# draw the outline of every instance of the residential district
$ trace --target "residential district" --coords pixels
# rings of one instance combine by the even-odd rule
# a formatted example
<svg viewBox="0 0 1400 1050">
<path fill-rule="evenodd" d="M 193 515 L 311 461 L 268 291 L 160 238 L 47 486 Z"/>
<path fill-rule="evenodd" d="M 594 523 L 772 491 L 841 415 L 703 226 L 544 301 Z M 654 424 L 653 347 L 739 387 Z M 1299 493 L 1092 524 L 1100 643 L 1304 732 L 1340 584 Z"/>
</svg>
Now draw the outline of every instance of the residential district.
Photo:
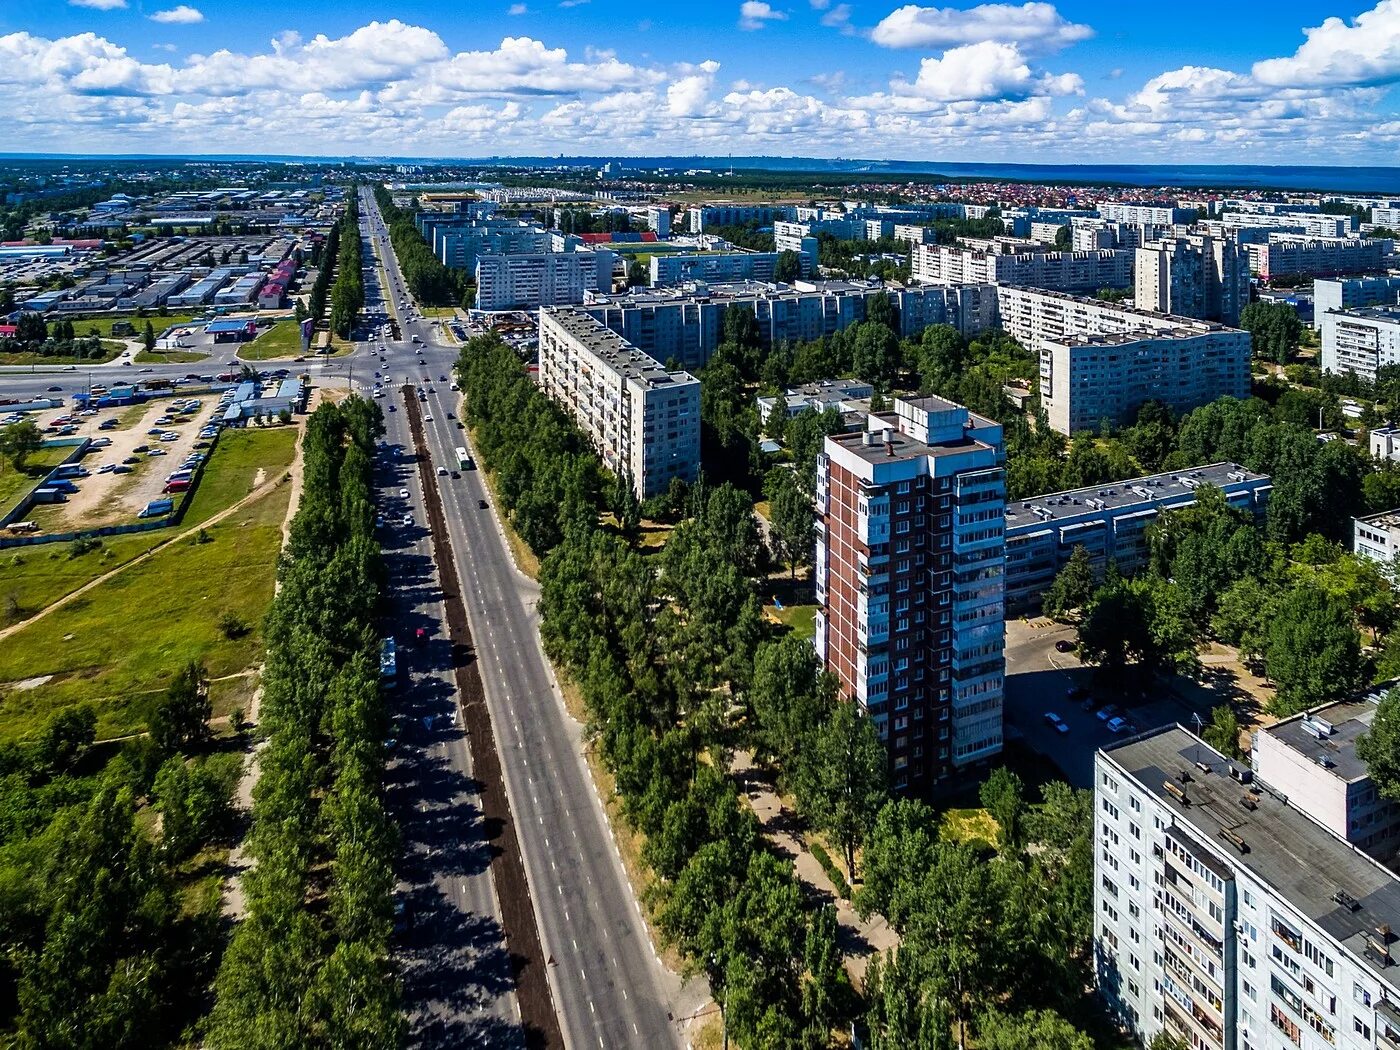
<svg viewBox="0 0 1400 1050">
<path fill-rule="evenodd" d="M 791 174 L 629 166 L 55 161 L 0 167 L 0 884 L 0 1034 L 22 1046 L 952 1047 L 1400 1048 L 1400 476 L 1400 197 L 1343 193 L 1121 188 Z"/>
</svg>

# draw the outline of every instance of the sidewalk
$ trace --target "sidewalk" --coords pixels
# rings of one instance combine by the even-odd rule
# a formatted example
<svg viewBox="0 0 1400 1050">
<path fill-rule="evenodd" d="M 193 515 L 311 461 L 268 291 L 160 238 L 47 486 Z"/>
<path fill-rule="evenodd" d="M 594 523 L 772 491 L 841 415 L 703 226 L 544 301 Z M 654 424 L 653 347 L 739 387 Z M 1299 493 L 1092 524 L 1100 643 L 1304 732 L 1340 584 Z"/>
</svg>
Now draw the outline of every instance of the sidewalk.
<svg viewBox="0 0 1400 1050">
<path fill-rule="evenodd" d="M 820 864 L 809 851 L 795 813 L 786 807 L 774 790 L 766 772 L 754 766 L 750 754 L 738 750 L 735 754 L 731 770 L 770 843 L 779 854 L 793 860 L 795 876 L 803 885 L 805 895 L 825 897 L 835 904 L 839 926 L 838 942 L 845 956 L 846 969 L 857 987 L 862 987 L 867 966 L 872 955 L 884 952 L 898 945 L 899 937 L 882 916 L 873 913 L 868 920 L 862 920 L 849 901 L 840 899 L 833 884 Z"/>
</svg>

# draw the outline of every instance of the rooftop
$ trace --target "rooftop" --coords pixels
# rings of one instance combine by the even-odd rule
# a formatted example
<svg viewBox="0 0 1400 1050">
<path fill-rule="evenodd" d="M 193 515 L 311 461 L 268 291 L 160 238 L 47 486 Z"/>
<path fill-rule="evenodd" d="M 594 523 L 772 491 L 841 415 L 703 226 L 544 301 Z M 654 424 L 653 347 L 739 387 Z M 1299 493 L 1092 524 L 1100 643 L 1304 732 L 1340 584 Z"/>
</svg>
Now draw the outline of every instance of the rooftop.
<svg viewBox="0 0 1400 1050">
<path fill-rule="evenodd" d="M 1400 930 L 1400 881 L 1380 864 L 1270 793 L 1262 784 L 1242 785 L 1231 773 L 1243 770 L 1179 725 L 1174 724 L 1105 748 L 1099 753 L 1156 798 L 1181 825 L 1253 875 L 1346 948 L 1387 987 L 1390 998 L 1400 1000 L 1400 969 L 1368 950 L 1368 935 L 1383 923 Z M 1181 791 L 1182 799 L 1165 789 L 1168 781 Z M 1248 792 L 1253 809 L 1240 804 Z"/>
<path fill-rule="evenodd" d="M 1371 525 L 1381 528 L 1396 530 L 1400 529 L 1400 507 L 1355 519 L 1358 523 Z"/>
<path fill-rule="evenodd" d="M 668 371 L 663 365 L 581 310 L 564 308 L 549 308 L 541 311 L 541 321 L 548 317 L 578 342 L 587 347 L 598 360 L 622 379 L 640 382 L 652 387 L 675 384 L 698 383 L 690 374 L 683 371 Z"/>
<path fill-rule="evenodd" d="M 1262 732 L 1317 762 L 1337 777 L 1348 782 L 1358 781 L 1369 776 L 1366 764 L 1357 757 L 1355 749 L 1356 739 L 1369 729 L 1375 717 L 1376 704 L 1371 698 L 1363 698 L 1337 702 L 1296 715 L 1264 728 Z"/>
<path fill-rule="evenodd" d="M 964 436 L 954 441 L 941 442 L 930 445 L 898 430 L 899 418 L 893 411 L 867 417 L 872 422 L 877 419 L 887 424 L 884 428 L 870 426 L 866 429 L 832 436 L 826 439 L 842 446 L 868 462 L 882 463 L 892 459 L 909 459 L 962 453 L 974 448 L 992 448 L 983 442 Z M 944 402 L 945 407 L 962 408 L 949 402 Z"/>
<path fill-rule="evenodd" d="M 1195 489 L 1207 483 L 1227 491 L 1237 486 L 1270 482 L 1269 476 L 1252 472 L 1236 463 L 1221 462 L 1192 469 L 1042 495 L 1021 501 L 1008 501 L 1006 512 L 1007 529 L 1056 519 L 1075 517 L 1093 512 L 1114 511 L 1150 502 L 1191 501 Z"/>
</svg>

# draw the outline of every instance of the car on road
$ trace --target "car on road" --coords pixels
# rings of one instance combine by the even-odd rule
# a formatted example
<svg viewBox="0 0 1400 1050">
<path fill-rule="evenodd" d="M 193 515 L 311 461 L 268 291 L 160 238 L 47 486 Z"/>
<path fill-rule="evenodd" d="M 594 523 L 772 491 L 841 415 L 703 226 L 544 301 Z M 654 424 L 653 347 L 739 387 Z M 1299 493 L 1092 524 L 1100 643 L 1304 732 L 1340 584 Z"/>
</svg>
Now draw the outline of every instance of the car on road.
<svg viewBox="0 0 1400 1050">
<path fill-rule="evenodd" d="M 426 628 L 420 627 L 415 630 L 414 638 L 416 646 L 421 647 L 426 646 L 430 638 L 429 633 Z"/>
<path fill-rule="evenodd" d="M 51 385 L 47 387 L 47 392 L 62 392 L 63 387 L 59 385 Z"/>
<path fill-rule="evenodd" d="M 383 514 L 378 514 L 375 518 L 374 524 L 376 528 L 382 528 L 387 524 L 387 520 Z"/>
<path fill-rule="evenodd" d="M 401 520 L 401 524 L 405 527 L 410 527 L 414 524 L 414 520 L 412 514 L 405 514 Z"/>
<path fill-rule="evenodd" d="M 1076 645 L 1067 639 L 1060 639 L 1055 642 L 1055 648 L 1058 653 L 1069 653 L 1074 651 Z"/>
<path fill-rule="evenodd" d="M 447 375 L 439 375 L 439 382 L 447 382 Z"/>
<path fill-rule="evenodd" d="M 1108 704 L 1096 711 L 1096 718 L 1101 721 L 1108 722 L 1120 714 L 1119 709 L 1116 705 Z"/>
<path fill-rule="evenodd" d="M 449 472 L 447 468 L 443 466 L 439 466 L 437 469 L 437 476 L 443 477 L 447 476 Z"/>
<path fill-rule="evenodd" d="M 1132 725 L 1127 719 L 1120 716 L 1112 718 L 1107 722 L 1106 727 L 1110 732 L 1116 734 L 1132 730 Z"/>
<path fill-rule="evenodd" d="M 410 494 L 409 490 L 405 488 L 401 488 L 399 491 L 399 498 L 406 500 L 410 498 Z"/>
<path fill-rule="evenodd" d="M 1069 733 L 1069 727 L 1056 712 L 1047 712 L 1043 715 L 1045 723 L 1060 733 Z"/>
<path fill-rule="evenodd" d="M 1089 695 L 1089 691 L 1083 686 L 1078 684 L 1073 684 L 1066 691 L 1066 698 L 1072 700 L 1083 698 Z"/>
<path fill-rule="evenodd" d="M 488 509 L 488 502 L 484 499 L 479 499 L 477 501 L 479 509 Z"/>
<path fill-rule="evenodd" d="M 429 423 L 434 422 L 434 417 L 430 414 L 424 416 L 424 421 Z"/>
</svg>

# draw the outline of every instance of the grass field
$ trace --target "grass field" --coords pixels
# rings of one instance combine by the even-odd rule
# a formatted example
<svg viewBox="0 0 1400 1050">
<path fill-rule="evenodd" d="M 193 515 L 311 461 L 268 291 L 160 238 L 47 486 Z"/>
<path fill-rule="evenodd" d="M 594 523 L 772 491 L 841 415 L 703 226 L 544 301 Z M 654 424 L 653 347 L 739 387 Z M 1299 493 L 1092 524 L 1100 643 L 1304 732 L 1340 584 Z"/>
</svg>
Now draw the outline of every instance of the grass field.
<svg viewBox="0 0 1400 1050">
<path fill-rule="evenodd" d="M 766 611 L 770 613 L 780 622 L 788 626 L 801 637 L 809 639 L 815 637 L 815 619 L 817 611 L 817 605 L 788 605 L 780 610 L 767 606 Z"/>
<path fill-rule="evenodd" d="M 18 471 L 6 460 L 0 473 L 0 516 L 9 511 L 49 470 L 61 463 L 72 450 L 71 446 L 43 447 L 28 458 L 24 472 Z"/>
<path fill-rule="evenodd" d="M 104 354 L 95 358 L 81 358 L 58 356 L 50 356 L 34 353 L 8 353 L 0 354 L 0 365 L 19 366 L 32 365 L 53 367 L 74 365 L 80 366 L 105 363 L 114 359 L 124 348 L 111 349 L 109 345 L 110 341 L 104 341 Z"/>
<path fill-rule="evenodd" d="M 202 362 L 209 360 L 209 355 L 183 351 L 159 351 L 149 352 L 141 350 L 134 357 L 134 361 L 139 364 L 181 364 Z"/>
<path fill-rule="evenodd" d="M 198 317 L 205 317 L 205 313 L 198 314 L 183 312 L 162 316 L 153 314 L 146 317 L 130 314 L 96 317 L 73 320 L 75 335 L 86 336 L 95 330 L 104 339 L 112 337 L 112 325 L 119 323 L 130 323 L 134 327 L 137 339 L 143 334 L 145 323 L 149 320 L 157 336 L 168 327 L 191 324 Z"/>
<path fill-rule="evenodd" d="M 177 530 L 110 537 L 98 549 L 73 557 L 71 544 L 38 545 L 0 552 L 0 627 L 30 616 L 101 575 L 129 561 L 177 534 Z M 231 431 L 221 437 L 178 532 L 200 524 L 241 499 L 252 490 L 260 467 L 267 481 L 281 477 L 292 461 L 297 430 L 290 427 Z"/>
<path fill-rule="evenodd" d="M 294 357 L 303 353 L 299 327 L 294 321 L 282 321 L 266 331 L 252 342 L 240 346 L 237 356 L 242 360 L 259 361 Z"/>
</svg>

